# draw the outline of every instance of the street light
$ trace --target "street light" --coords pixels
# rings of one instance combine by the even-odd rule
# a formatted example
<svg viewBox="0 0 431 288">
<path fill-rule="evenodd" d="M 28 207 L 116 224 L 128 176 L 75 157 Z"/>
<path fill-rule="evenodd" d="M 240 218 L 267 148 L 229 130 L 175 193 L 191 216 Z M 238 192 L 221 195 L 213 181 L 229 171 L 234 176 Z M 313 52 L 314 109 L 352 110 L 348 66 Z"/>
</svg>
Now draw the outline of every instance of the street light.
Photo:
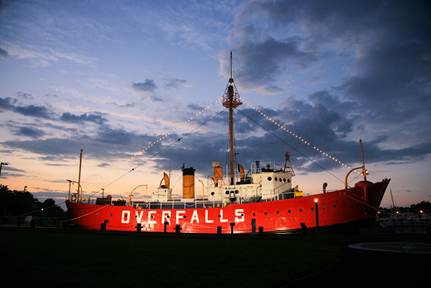
<svg viewBox="0 0 431 288">
<path fill-rule="evenodd" d="M 0 175 L 1 177 L 1 172 L 3 164 L 5 166 L 10 165 L 6 162 L 1 162 L 0 165 Z"/>
</svg>

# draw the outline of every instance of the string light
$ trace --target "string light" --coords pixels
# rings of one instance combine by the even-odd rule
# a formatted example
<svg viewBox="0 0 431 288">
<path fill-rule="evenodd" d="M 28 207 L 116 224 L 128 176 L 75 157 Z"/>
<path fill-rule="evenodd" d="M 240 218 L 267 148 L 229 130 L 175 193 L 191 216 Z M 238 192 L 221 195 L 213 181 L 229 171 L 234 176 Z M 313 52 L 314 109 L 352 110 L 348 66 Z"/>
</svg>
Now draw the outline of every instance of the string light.
<svg viewBox="0 0 431 288">
<path fill-rule="evenodd" d="M 132 162 L 136 157 L 144 155 L 149 149 L 165 140 L 169 135 L 170 134 L 166 133 L 162 135 L 161 135 L 155 140 L 149 143 L 141 150 L 133 154 L 130 160 L 128 161 Z M 187 125 L 197 118 L 197 117 L 201 115 L 212 108 L 212 105 L 213 107 L 215 103 L 218 103 L 218 98 L 216 101 L 212 102 L 193 114 L 190 118 L 183 122 Z M 137 168 L 143 164 L 140 164 L 132 168 L 122 175 L 108 183 L 107 185 L 104 185 L 105 188 L 124 177 L 130 173 L 136 170 L 136 168 Z M 183 138 L 178 138 L 176 142 L 180 141 Z"/>
<path fill-rule="evenodd" d="M 249 103 L 243 98 L 242 101 L 243 103 L 253 109 L 265 119 L 272 123 L 276 126 L 281 130 L 284 131 L 300 141 L 319 153 L 320 154 L 329 159 L 337 163 L 346 168 L 352 169 L 350 168 L 353 168 L 349 165 L 343 162 L 334 156 L 322 150 L 300 135 L 289 129 L 284 125 L 282 121 L 273 118 L 269 116 L 264 112 L 258 108 L 254 106 Z"/>
</svg>

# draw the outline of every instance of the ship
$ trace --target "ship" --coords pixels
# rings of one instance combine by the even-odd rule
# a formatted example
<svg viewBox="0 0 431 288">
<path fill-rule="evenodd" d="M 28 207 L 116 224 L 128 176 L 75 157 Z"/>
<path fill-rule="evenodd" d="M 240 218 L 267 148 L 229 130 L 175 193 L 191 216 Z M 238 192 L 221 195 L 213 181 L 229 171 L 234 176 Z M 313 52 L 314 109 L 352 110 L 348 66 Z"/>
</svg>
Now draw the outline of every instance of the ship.
<svg viewBox="0 0 431 288">
<path fill-rule="evenodd" d="M 178 233 L 225 234 L 284 233 L 350 226 L 375 221 L 378 210 L 390 179 L 385 179 L 374 183 L 367 180 L 367 172 L 365 165 L 363 145 L 361 140 L 362 165 L 352 169 L 345 176 L 344 187 L 334 191 L 326 191 L 327 184 L 323 182 L 322 191 L 312 194 L 300 190 L 293 180 L 295 174 L 288 152 L 280 153 L 284 159 L 279 163 L 272 161 L 265 162 L 257 160 L 251 162 L 247 170 L 235 160 L 234 110 L 242 104 L 233 76 L 231 52 L 230 57 L 230 76 L 220 103 L 229 111 L 229 161 L 225 175 L 221 163 L 217 161 L 212 161 L 212 175 L 208 177 L 204 190 L 207 195 L 203 196 L 195 192 L 196 170 L 190 166 L 182 165 L 182 197 L 174 197 L 170 181 L 170 175 L 164 172 L 159 185 L 151 194 L 150 198 L 145 200 L 121 199 L 114 200 L 110 195 L 97 198 L 95 202 L 85 201 L 80 183 L 82 158 L 82 149 L 80 157 L 78 189 L 76 193 L 70 193 L 69 181 L 69 196 L 66 203 L 71 222 L 80 229 L 91 230 Z M 350 187 L 348 177 L 354 171 L 364 178 Z"/>
</svg>

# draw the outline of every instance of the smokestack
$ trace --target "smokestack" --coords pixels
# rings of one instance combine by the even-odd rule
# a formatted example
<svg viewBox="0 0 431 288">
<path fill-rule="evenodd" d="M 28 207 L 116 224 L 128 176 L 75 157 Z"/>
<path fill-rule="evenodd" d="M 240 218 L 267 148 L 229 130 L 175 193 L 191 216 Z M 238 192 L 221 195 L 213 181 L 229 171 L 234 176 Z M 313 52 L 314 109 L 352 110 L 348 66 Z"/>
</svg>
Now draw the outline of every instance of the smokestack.
<svg viewBox="0 0 431 288">
<path fill-rule="evenodd" d="M 194 199 L 195 195 L 195 176 L 194 178 L 195 169 L 191 167 L 187 168 L 183 168 L 182 170 L 183 174 L 183 199 Z"/>
</svg>

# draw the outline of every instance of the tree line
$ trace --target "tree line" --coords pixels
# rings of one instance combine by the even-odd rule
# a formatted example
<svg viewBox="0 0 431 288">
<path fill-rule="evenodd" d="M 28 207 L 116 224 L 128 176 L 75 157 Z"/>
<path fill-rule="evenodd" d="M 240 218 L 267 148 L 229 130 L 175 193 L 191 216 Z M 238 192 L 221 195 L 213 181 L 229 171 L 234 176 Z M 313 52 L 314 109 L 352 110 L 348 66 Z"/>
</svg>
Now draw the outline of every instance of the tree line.
<svg viewBox="0 0 431 288">
<path fill-rule="evenodd" d="M 45 200 L 42 202 L 35 198 L 30 192 L 26 192 L 14 190 L 10 190 L 7 185 L 0 185 L 0 214 L 2 217 L 19 216 L 27 216 L 58 217 L 63 217 L 67 214 L 61 207 L 56 204 L 54 200 L 50 198 Z"/>
</svg>

